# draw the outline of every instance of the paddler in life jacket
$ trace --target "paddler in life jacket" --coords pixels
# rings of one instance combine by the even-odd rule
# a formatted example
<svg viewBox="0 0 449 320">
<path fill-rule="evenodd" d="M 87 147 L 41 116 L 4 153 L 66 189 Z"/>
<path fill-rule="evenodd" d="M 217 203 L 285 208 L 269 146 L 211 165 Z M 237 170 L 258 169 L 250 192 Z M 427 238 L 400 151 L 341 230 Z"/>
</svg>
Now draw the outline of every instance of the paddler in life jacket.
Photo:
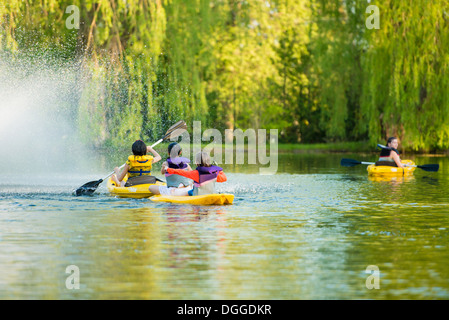
<svg viewBox="0 0 449 320">
<path fill-rule="evenodd" d="M 165 175 L 167 186 L 149 186 L 149 190 L 154 194 L 158 194 L 172 196 L 187 196 L 189 191 L 193 189 L 193 180 L 176 174 L 171 174 L 167 172 L 167 168 L 177 169 L 187 171 L 193 171 L 189 164 L 190 160 L 181 156 L 182 154 L 182 150 L 179 144 L 173 141 L 168 147 L 168 157 L 161 167 L 161 173 Z"/>
<path fill-rule="evenodd" d="M 189 172 L 178 169 L 167 168 L 167 172 L 171 174 L 176 174 L 192 179 L 194 182 L 193 190 L 189 191 L 189 195 L 193 196 L 200 195 L 205 195 L 212 194 L 216 193 L 215 188 L 215 182 L 224 182 L 228 180 L 226 176 L 220 167 L 211 165 L 211 162 L 209 154 L 205 152 L 200 152 L 195 156 L 195 161 L 197 165 L 197 169 Z"/>
<path fill-rule="evenodd" d="M 124 187 L 125 185 L 124 177 L 128 174 L 128 179 L 135 177 L 147 176 L 151 176 L 152 164 L 157 162 L 161 160 L 161 156 L 152 148 L 149 145 L 148 148 L 142 140 L 138 140 L 133 143 L 132 147 L 132 151 L 133 155 L 130 155 L 121 173 L 119 171 L 118 167 L 114 168 L 115 174 L 111 178 L 116 184 L 118 186 Z M 147 151 L 153 154 L 153 156 L 147 155 Z"/>
<path fill-rule="evenodd" d="M 398 141 L 396 137 L 390 137 L 387 141 L 387 148 L 382 148 L 379 159 L 376 163 L 377 166 L 387 165 L 392 166 L 396 166 L 402 168 L 404 167 L 399 156 L 399 151 L 397 150 L 398 146 Z"/>
</svg>

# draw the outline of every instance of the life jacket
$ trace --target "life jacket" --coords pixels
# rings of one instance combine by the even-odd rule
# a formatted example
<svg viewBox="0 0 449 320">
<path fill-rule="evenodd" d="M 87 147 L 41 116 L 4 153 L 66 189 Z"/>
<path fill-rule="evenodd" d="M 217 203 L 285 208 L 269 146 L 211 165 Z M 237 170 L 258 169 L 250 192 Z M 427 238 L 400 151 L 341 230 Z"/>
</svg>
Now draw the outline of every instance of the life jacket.
<svg viewBox="0 0 449 320">
<path fill-rule="evenodd" d="M 193 190 L 192 195 L 204 195 L 217 193 L 215 191 L 215 183 L 217 179 L 219 172 L 223 170 L 221 167 L 215 166 L 211 166 L 209 167 L 197 167 L 196 169 L 199 174 L 199 182 L 194 181 L 194 186 Z"/>
<path fill-rule="evenodd" d="M 152 164 L 153 157 L 149 155 L 145 155 L 141 156 L 130 155 L 128 158 L 127 164 L 129 165 L 128 176 L 129 178 L 138 176 L 149 175 L 151 174 Z"/>
<path fill-rule="evenodd" d="M 393 158 L 390 157 L 391 151 L 395 151 L 399 156 L 399 152 L 397 149 L 390 147 L 386 147 L 388 148 L 382 148 L 379 158 L 379 160 L 374 164 L 377 166 L 397 166 Z"/>
<path fill-rule="evenodd" d="M 179 187 L 182 183 L 182 185 L 187 186 L 192 185 L 193 181 L 191 179 L 175 174 L 173 174 L 165 173 L 167 187 Z M 177 157 L 173 159 L 169 158 L 166 160 L 169 168 L 176 169 L 186 169 L 190 160 L 186 158 L 181 157 Z"/>
<path fill-rule="evenodd" d="M 380 154 L 380 157 L 389 157 L 391 152 L 391 151 L 395 151 L 399 156 L 399 151 L 397 149 L 390 147 L 383 147 Z"/>
</svg>

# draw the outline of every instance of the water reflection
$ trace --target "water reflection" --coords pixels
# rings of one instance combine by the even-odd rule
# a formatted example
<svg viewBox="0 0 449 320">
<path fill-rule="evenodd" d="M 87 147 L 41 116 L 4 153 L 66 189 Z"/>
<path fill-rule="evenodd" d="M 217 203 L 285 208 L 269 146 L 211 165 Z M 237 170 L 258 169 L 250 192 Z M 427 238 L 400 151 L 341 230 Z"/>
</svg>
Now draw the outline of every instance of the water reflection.
<svg viewBox="0 0 449 320">
<path fill-rule="evenodd" d="M 398 185 L 403 183 L 406 182 L 410 183 L 415 181 L 415 177 L 414 175 L 396 176 L 368 175 L 368 180 L 375 182 L 382 182 L 387 183 L 393 185 Z"/>
<path fill-rule="evenodd" d="M 122 199 L 111 197 L 103 187 L 94 197 L 76 198 L 71 196 L 69 183 L 45 185 L 37 191 L 28 185 L 16 185 L 11 192 L 5 184 L 0 186 L 0 298 L 166 299 L 377 299 L 449 298 L 449 252 L 447 248 L 449 237 L 449 197 L 447 193 L 449 179 L 443 172 L 431 173 L 416 170 L 413 176 L 376 179 L 367 176 L 366 167 L 340 168 L 338 155 L 287 155 L 280 163 L 281 172 L 273 176 L 261 176 L 241 167 L 234 172 L 231 167 L 227 172 L 229 183 L 217 185 L 220 192 L 232 192 L 236 195 L 234 205 L 225 207 L 157 204 L 145 199 Z M 81 271 L 81 289 L 73 292 L 65 288 L 65 267 L 76 264 Z M 368 290 L 365 286 L 367 265 L 377 265 L 381 272 L 381 290 Z M 449 163 L 449 158 L 418 158 L 416 163 L 439 162 L 442 169 Z M 371 160 L 370 156 L 348 156 L 356 159 Z"/>
</svg>

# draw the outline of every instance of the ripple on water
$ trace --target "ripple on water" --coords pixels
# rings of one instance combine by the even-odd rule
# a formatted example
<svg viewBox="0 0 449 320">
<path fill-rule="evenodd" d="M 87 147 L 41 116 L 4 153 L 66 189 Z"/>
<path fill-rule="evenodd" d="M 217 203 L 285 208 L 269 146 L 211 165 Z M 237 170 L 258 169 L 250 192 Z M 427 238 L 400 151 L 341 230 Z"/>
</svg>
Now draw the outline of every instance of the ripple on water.
<svg viewBox="0 0 449 320">
<path fill-rule="evenodd" d="M 449 216 L 448 180 L 443 175 L 424 180 L 418 171 L 413 181 L 369 181 L 364 168 L 349 171 L 338 167 L 338 159 L 318 157 L 315 164 L 294 169 L 297 162 L 302 166 L 301 154 L 296 161 L 289 161 L 290 174 L 282 173 L 272 176 L 227 172 L 228 182 L 217 186 L 218 191 L 236 194 L 233 206 L 203 207 L 151 203 L 148 199 L 122 199 L 109 196 L 105 187 L 101 186 L 92 197 L 73 197 L 71 191 L 80 181 L 42 186 L 0 186 L 0 261 L 7 266 L 0 270 L 1 288 L 13 288 L 13 297 L 33 297 L 45 295 L 68 298 L 50 285 L 59 281 L 67 265 L 78 264 L 83 273 L 85 290 L 79 292 L 79 298 L 102 298 L 207 299 L 234 299 L 238 297 L 250 299 L 336 299 L 373 298 L 372 292 L 363 290 L 367 276 L 365 270 L 368 265 L 378 265 L 382 274 L 381 287 L 375 298 L 449 298 L 449 287 L 446 276 L 449 271 L 449 255 L 447 251 Z M 323 159 L 326 166 L 324 173 L 317 172 Z M 7 297 L 5 291 L 0 291 L 0 297 Z M 103 288 L 115 288 L 112 292 Z"/>
</svg>

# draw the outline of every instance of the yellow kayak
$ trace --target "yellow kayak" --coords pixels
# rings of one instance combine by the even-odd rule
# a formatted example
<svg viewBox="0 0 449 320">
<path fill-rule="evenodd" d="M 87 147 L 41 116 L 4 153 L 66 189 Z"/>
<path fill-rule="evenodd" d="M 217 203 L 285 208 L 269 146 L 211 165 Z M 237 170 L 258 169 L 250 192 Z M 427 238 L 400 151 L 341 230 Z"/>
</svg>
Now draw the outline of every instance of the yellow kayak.
<svg viewBox="0 0 449 320">
<path fill-rule="evenodd" d="M 372 164 L 367 167 L 368 174 L 371 175 L 379 175 L 398 176 L 414 174 L 412 173 L 415 171 L 416 167 L 406 167 L 402 168 L 390 166 L 377 166 L 373 164 Z M 411 160 L 401 160 L 401 163 L 405 165 L 415 165 L 415 163 Z"/>
<path fill-rule="evenodd" d="M 147 198 L 155 195 L 149 191 L 149 186 L 154 185 L 166 185 L 166 183 L 158 181 L 154 184 L 146 184 L 136 185 L 129 187 L 118 187 L 110 178 L 107 183 L 107 187 L 110 193 L 113 195 L 124 198 Z M 124 181 L 127 178 L 125 177 Z"/>
<path fill-rule="evenodd" d="M 202 205 L 223 205 L 232 204 L 234 199 L 234 194 L 208 194 L 210 195 L 188 196 L 173 196 L 155 195 L 149 199 L 155 202 L 165 202 L 181 204 Z"/>
</svg>

